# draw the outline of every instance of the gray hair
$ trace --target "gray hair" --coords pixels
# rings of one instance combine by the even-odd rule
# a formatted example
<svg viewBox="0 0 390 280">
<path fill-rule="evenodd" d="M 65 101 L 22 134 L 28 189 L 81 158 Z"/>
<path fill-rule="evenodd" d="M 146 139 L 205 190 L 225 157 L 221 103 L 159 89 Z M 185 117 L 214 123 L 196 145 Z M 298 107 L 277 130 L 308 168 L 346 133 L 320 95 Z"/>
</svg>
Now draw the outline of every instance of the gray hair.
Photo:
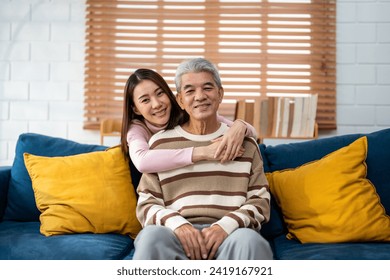
<svg viewBox="0 0 390 280">
<path fill-rule="evenodd" d="M 181 77 L 185 74 L 190 73 L 194 73 L 207 72 L 211 74 L 216 84 L 219 88 L 222 88 L 222 83 L 220 77 L 219 72 L 217 68 L 214 64 L 207 60 L 203 58 L 193 58 L 195 59 L 191 59 L 183 61 L 178 67 L 176 71 L 175 80 L 176 89 L 178 93 L 181 91 Z"/>
</svg>

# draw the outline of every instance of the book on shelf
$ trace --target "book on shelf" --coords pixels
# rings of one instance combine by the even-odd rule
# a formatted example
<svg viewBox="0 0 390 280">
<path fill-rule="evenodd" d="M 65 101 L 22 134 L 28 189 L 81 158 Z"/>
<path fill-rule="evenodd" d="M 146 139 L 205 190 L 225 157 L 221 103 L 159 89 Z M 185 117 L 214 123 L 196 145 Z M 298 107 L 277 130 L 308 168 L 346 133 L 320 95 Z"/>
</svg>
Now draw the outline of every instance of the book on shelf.
<svg viewBox="0 0 390 280">
<path fill-rule="evenodd" d="M 236 113 L 235 118 L 243 119 L 254 126 L 258 133 L 260 138 L 311 138 L 315 136 L 316 122 L 315 124 L 318 98 L 317 94 L 294 96 L 273 96 L 256 100 L 252 102 L 241 100 L 237 102 Z"/>
<path fill-rule="evenodd" d="M 274 98 L 268 99 L 267 105 L 268 103 L 268 106 L 267 110 L 268 110 L 267 118 L 265 119 L 261 119 L 260 122 L 266 122 L 267 124 L 267 133 L 264 135 L 272 135 L 273 128 L 274 124 L 274 119 L 275 103 L 275 99 Z"/>
<path fill-rule="evenodd" d="M 254 103 L 252 102 L 247 102 L 244 100 L 240 100 L 237 102 L 236 109 L 235 119 L 241 119 L 250 122 L 252 125 L 252 121 L 254 120 Z"/>
<path fill-rule="evenodd" d="M 260 135 L 262 137 L 273 137 L 278 138 L 282 137 L 295 138 L 308 138 L 313 137 L 315 128 L 315 123 L 317 107 L 318 95 L 316 94 L 309 95 L 292 97 L 288 96 L 273 96 L 267 98 L 268 102 L 264 103 L 264 106 L 261 106 L 260 110 L 268 110 L 271 103 L 273 107 L 273 116 L 270 120 L 270 114 L 268 114 L 268 119 L 264 118 L 260 119 L 260 128 L 263 123 L 267 123 L 268 127 L 270 124 L 273 128 L 271 133 L 264 134 L 262 129 Z M 264 109 L 268 103 L 268 108 Z"/>
<path fill-rule="evenodd" d="M 267 99 L 266 99 L 259 101 L 260 109 L 260 111 L 259 116 L 260 114 L 260 119 L 256 122 L 260 124 L 257 126 L 258 134 L 261 135 L 266 135 L 270 134 L 269 127 L 269 122 L 263 121 L 261 121 L 269 118 L 269 100 Z M 255 127 L 256 128 L 255 122 L 253 123 Z"/>
<path fill-rule="evenodd" d="M 274 107 L 273 112 L 273 122 L 271 135 L 274 137 L 278 137 L 280 123 L 281 115 L 282 115 L 281 110 L 281 99 L 279 98 L 274 100 L 276 101 L 274 102 L 273 103 Z"/>
<path fill-rule="evenodd" d="M 280 99 L 282 100 L 281 117 L 280 133 L 279 134 L 280 137 L 288 137 L 288 131 L 290 112 L 290 98 L 288 97 L 284 97 L 286 98 Z"/>
<path fill-rule="evenodd" d="M 287 135 L 286 137 L 290 136 L 291 137 L 293 122 L 294 119 L 295 103 L 294 101 L 290 99 L 289 102 L 289 109 L 288 122 Z"/>
<path fill-rule="evenodd" d="M 292 127 L 290 137 L 299 137 L 300 133 L 301 133 L 302 119 L 303 98 L 304 97 L 295 97 L 294 100 L 294 111 L 293 116 Z"/>
<path fill-rule="evenodd" d="M 314 95 L 310 95 L 310 101 L 309 112 L 306 127 L 306 134 L 307 136 L 311 136 L 314 134 L 316 119 L 316 115 L 318 99 L 318 94 L 312 94 Z"/>
</svg>

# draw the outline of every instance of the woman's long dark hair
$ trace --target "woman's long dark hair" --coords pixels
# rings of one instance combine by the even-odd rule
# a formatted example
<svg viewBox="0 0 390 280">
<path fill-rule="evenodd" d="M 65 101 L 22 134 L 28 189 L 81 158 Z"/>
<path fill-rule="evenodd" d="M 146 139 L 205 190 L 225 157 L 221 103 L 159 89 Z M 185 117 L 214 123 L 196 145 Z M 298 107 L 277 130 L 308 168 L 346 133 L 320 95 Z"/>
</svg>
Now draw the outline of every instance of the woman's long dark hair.
<svg viewBox="0 0 390 280">
<path fill-rule="evenodd" d="M 135 87 L 143 80 L 149 80 L 153 82 L 164 91 L 167 95 L 171 103 L 171 107 L 170 117 L 166 129 L 171 129 L 177 125 L 184 123 L 188 120 L 188 114 L 180 108 L 176 100 L 175 96 L 162 76 L 156 72 L 150 69 L 138 69 L 129 77 L 126 83 L 124 90 L 124 96 L 123 111 L 121 135 L 121 148 L 122 152 L 127 160 L 130 160 L 128 144 L 127 141 L 127 134 L 130 128 L 133 119 L 137 119 L 144 122 L 144 117 L 141 115 L 135 114 L 134 109 L 135 104 L 133 99 Z"/>
</svg>

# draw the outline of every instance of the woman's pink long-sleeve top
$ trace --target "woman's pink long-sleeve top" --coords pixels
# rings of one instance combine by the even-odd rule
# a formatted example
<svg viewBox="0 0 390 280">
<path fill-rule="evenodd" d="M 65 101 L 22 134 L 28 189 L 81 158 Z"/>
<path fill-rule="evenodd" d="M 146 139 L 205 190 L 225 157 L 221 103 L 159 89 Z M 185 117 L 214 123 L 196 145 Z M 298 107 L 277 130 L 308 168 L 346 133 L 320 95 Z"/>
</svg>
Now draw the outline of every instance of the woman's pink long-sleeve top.
<svg viewBox="0 0 390 280">
<path fill-rule="evenodd" d="M 148 143 L 152 135 L 165 128 L 157 127 L 146 121 L 142 122 L 134 119 L 127 134 L 127 141 L 129 148 L 129 155 L 136 168 L 142 173 L 152 173 L 164 171 L 193 164 L 192 159 L 193 147 L 182 149 L 149 150 L 149 145 Z M 253 126 L 247 124 L 246 136 L 251 137 L 256 137 L 256 131 Z M 218 115 L 218 120 L 226 124 L 230 127 L 233 125 L 233 121 L 227 119 Z"/>
</svg>

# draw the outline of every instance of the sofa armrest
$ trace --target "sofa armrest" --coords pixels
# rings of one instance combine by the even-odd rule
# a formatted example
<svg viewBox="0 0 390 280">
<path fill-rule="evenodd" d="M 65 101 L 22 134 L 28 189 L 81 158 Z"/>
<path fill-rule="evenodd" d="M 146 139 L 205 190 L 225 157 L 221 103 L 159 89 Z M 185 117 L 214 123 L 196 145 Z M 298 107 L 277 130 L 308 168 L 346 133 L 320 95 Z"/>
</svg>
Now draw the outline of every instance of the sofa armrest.
<svg viewBox="0 0 390 280">
<path fill-rule="evenodd" d="M 0 221 L 2 220 L 7 203 L 7 195 L 8 191 L 9 183 L 11 172 L 11 166 L 2 166 L 4 167 L 0 167 Z"/>
</svg>

